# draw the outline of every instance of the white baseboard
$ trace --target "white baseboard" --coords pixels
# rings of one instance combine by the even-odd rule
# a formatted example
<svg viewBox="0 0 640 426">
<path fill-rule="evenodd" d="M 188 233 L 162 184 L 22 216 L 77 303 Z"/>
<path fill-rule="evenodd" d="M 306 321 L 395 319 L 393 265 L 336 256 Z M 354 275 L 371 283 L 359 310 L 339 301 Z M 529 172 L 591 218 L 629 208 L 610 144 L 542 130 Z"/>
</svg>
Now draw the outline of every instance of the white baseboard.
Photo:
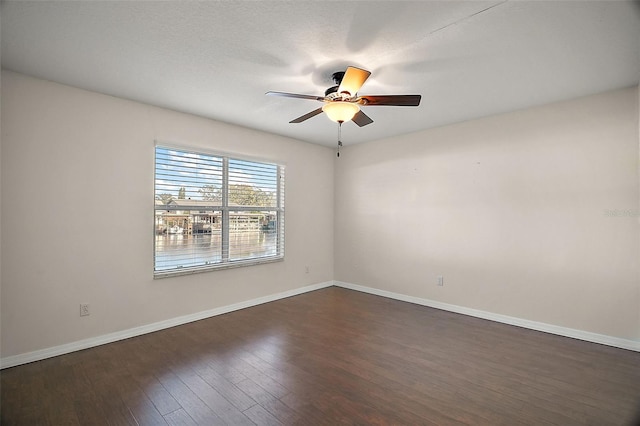
<svg viewBox="0 0 640 426">
<path fill-rule="evenodd" d="M 0 359 L 0 369 L 7 368 L 61 355 L 141 335 L 204 319 L 242 309 L 324 288 L 333 286 L 333 280 L 307 286 L 246 301 L 171 319 L 112 333 L 40 350 L 7 357 Z"/>
<path fill-rule="evenodd" d="M 631 340 L 605 335 L 564 327 L 497 314 L 493 313 L 416 297 L 349 283 L 338 281 L 334 281 L 335 286 L 354 290 L 398 300 L 480 318 L 511 325 L 591 342 L 634 351 L 640 352 L 640 341 Z"/>
</svg>

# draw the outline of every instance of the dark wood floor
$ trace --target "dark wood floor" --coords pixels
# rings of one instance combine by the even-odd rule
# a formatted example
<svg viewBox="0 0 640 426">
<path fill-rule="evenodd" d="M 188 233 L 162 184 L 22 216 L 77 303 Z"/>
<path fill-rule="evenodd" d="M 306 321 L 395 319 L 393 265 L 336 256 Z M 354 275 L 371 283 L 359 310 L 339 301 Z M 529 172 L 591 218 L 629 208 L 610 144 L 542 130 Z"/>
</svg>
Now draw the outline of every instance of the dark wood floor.
<svg viewBox="0 0 640 426">
<path fill-rule="evenodd" d="M 316 425 L 357 424 L 434 425 L 464 424 L 507 425 L 626 425 L 635 423 L 640 409 L 640 353 L 555 336 L 339 288 L 332 287 L 178 327 L 1 371 L 1 417 L 3 425 L 126 425 L 201 424 Z"/>
</svg>

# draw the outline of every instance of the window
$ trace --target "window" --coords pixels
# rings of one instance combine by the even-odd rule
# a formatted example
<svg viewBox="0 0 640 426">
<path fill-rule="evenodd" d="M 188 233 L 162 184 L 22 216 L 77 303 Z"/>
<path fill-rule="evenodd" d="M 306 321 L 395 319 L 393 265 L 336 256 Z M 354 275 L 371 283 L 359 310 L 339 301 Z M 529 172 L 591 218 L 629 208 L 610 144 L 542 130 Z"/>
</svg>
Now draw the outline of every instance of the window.
<svg viewBox="0 0 640 426">
<path fill-rule="evenodd" d="M 280 260 L 284 258 L 284 166 L 203 153 L 192 152 L 156 145 L 155 156 L 155 220 L 154 275 L 159 277 Z"/>
</svg>

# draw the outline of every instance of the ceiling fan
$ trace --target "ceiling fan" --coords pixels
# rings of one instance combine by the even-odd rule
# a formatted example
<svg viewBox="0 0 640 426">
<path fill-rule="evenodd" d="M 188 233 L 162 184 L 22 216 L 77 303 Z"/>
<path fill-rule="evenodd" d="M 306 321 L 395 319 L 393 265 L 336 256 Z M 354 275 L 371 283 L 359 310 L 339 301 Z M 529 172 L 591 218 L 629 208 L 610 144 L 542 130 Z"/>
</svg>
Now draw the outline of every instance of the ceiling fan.
<svg viewBox="0 0 640 426">
<path fill-rule="evenodd" d="M 318 96 L 281 92 L 269 91 L 265 95 L 313 100 L 324 102 L 324 106 L 294 119 L 289 123 L 300 123 L 321 113 L 325 112 L 330 119 L 341 124 L 351 120 L 360 127 L 370 124 L 374 121 L 359 108 L 363 106 L 419 106 L 422 95 L 368 95 L 358 96 L 357 93 L 370 75 L 370 71 L 350 66 L 343 72 L 336 72 L 332 76 L 336 85 L 326 90 L 324 96 Z"/>
</svg>

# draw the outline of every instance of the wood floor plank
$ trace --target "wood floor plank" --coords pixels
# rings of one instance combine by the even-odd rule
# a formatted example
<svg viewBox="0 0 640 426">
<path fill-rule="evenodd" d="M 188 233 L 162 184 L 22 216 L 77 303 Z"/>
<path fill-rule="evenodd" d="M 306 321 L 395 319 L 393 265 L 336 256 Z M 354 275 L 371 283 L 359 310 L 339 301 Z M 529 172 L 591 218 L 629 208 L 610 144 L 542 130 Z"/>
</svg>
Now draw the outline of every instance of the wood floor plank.
<svg viewBox="0 0 640 426">
<path fill-rule="evenodd" d="M 166 421 L 153 403 L 141 389 L 137 389 L 134 391 L 129 393 L 126 398 L 125 402 L 138 425 L 157 425 L 161 426 L 166 424 Z"/>
<path fill-rule="evenodd" d="M 290 391 L 277 381 L 257 368 L 246 362 L 243 358 L 238 357 L 235 359 L 230 361 L 235 368 L 242 372 L 245 376 L 277 398 L 283 397 Z"/>
<path fill-rule="evenodd" d="M 557 336 L 334 287 L 323 289 L 134 338 L 0 371 L 0 424 L 5 425 L 89 425 L 98 424 L 183 425 L 250 424 L 317 425 L 353 424 L 488 425 L 640 425 L 640 353 Z"/>
<path fill-rule="evenodd" d="M 156 408 L 161 415 L 165 415 L 175 411 L 181 408 L 180 404 L 175 399 L 157 379 L 155 376 L 150 378 L 146 378 L 138 381 L 139 385 L 143 391 Z"/>
<path fill-rule="evenodd" d="M 289 425 L 296 424 L 305 420 L 305 418 L 282 402 L 279 398 L 274 400 L 267 401 L 260 405 L 265 409 L 274 417 L 281 423 L 285 425 Z M 310 419 L 306 419 L 307 423 Z"/>
<path fill-rule="evenodd" d="M 314 405 L 313 402 L 325 394 L 322 392 L 314 392 L 308 389 L 306 392 L 296 393 L 291 393 L 287 395 L 280 400 L 285 406 L 290 409 L 289 416 L 291 422 L 285 424 L 294 425 L 303 425 L 307 424 L 320 425 L 326 425 L 332 422 L 337 424 L 336 419 L 329 416 Z M 260 404 L 265 407 L 271 407 L 271 403 L 279 400 L 275 400 Z"/>
<path fill-rule="evenodd" d="M 197 424 L 208 425 L 222 425 L 227 424 L 218 416 L 172 372 L 167 372 L 158 379 L 185 411 Z"/>
<path fill-rule="evenodd" d="M 165 415 L 164 418 L 167 424 L 174 426 L 197 426 L 197 423 L 187 414 L 185 410 L 181 409 L 174 411 Z"/>
<path fill-rule="evenodd" d="M 185 368 L 180 372 L 175 372 L 184 384 L 195 394 L 221 419 L 229 425 L 253 425 L 253 423 L 239 410 L 232 404 L 221 394 L 193 371 Z"/>
<path fill-rule="evenodd" d="M 247 417 L 252 420 L 254 424 L 258 425 L 271 426 L 280 426 L 283 424 L 281 422 L 264 408 L 260 405 L 256 404 L 244 412 Z"/>
<path fill-rule="evenodd" d="M 268 391 L 252 380 L 248 378 L 243 381 L 236 384 L 242 391 L 258 403 L 260 404 L 271 401 L 277 399 L 277 398 Z"/>
<path fill-rule="evenodd" d="M 250 397 L 231 382 L 211 368 L 208 367 L 203 369 L 198 370 L 198 373 L 203 380 L 219 392 L 232 404 L 240 411 L 244 411 L 257 403 Z"/>
<path fill-rule="evenodd" d="M 242 381 L 247 379 L 247 377 L 228 363 L 224 361 L 221 357 L 213 357 L 208 360 L 206 367 L 210 368 L 230 382 L 236 384 Z M 229 358 L 229 356 L 225 354 L 225 357 Z"/>
</svg>

